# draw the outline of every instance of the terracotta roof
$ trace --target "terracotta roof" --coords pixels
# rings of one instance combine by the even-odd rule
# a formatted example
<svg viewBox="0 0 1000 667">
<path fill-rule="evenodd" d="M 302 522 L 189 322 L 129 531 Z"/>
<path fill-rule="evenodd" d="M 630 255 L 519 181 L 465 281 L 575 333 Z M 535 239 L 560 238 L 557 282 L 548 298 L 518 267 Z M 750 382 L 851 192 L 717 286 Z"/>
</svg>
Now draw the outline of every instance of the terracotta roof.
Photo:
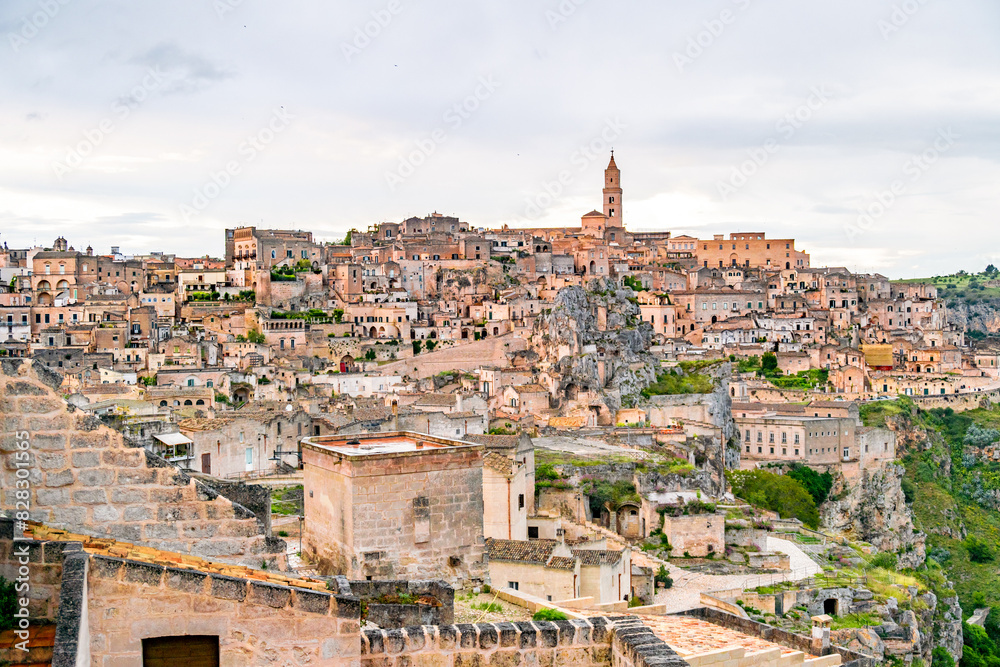
<svg viewBox="0 0 1000 667">
<path fill-rule="evenodd" d="M 576 558 L 554 556 L 549 561 L 547 565 L 548 567 L 556 569 L 575 570 Z"/>
<path fill-rule="evenodd" d="M 509 478 L 514 471 L 513 461 L 504 455 L 491 451 L 487 451 L 483 458 L 483 465 Z"/>
<path fill-rule="evenodd" d="M 290 577 L 271 571 L 255 570 L 244 566 L 208 561 L 196 556 L 165 551 L 118 541 L 110 538 L 99 538 L 71 533 L 42 525 L 29 523 L 24 532 L 25 537 L 42 541 L 81 542 L 86 553 L 94 554 L 171 567 L 208 573 L 214 573 L 239 578 L 257 580 L 279 585 L 327 591 L 326 583 L 315 579 Z"/>
<path fill-rule="evenodd" d="M 613 565 L 617 564 L 621 561 L 623 552 L 610 550 L 595 550 L 577 549 L 573 551 L 574 556 L 578 557 L 583 565 L 603 565 L 601 564 Z"/>
</svg>

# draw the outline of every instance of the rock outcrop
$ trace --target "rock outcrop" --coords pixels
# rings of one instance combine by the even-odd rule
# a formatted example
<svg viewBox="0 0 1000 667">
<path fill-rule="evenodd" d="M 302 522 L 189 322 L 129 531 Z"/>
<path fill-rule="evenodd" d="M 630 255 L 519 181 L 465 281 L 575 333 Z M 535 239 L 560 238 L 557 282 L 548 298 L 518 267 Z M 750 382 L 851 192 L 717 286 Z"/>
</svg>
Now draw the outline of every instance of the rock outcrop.
<svg viewBox="0 0 1000 667">
<path fill-rule="evenodd" d="M 560 290 L 551 309 L 543 312 L 536 320 L 529 347 L 538 355 L 541 365 L 560 374 L 559 392 L 566 398 L 574 399 L 583 391 L 598 396 L 590 402 L 605 406 L 611 414 L 624 405 L 634 404 L 641 391 L 655 380 L 658 366 L 649 349 L 653 334 L 651 325 L 641 320 L 639 307 L 631 290 L 620 287 L 608 279 L 590 281 L 586 289 L 574 286 Z"/>
<path fill-rule="evenodd" d="M 976 303 L 969 304 L 965 301 L 956 299 L 950 299 L 947 304 L 948 310 L 948 319 L 950 323 L 956 324 L 961 328 L 989 333 L 1000 332 L 1000 299 L 984 299 Z"/>
<path fill-rule="evenodd" d="M 821 506 L 821 523 L 825 528 L 846 533 L 858 540 L 869 542 L 880 551 L 900 552 L 899 562 L 902 567 L 917 567 L 924 563 L 926 555 L 926 535 L 915 530 L 911 508 L 906 503 L 901 484 L 905 470 L 902 466 L 890 464 L 881 469 L 863 471 L 860 482 L 848 488 L 846 496 L 837 500 L 829 500 Z"/>
</svg>

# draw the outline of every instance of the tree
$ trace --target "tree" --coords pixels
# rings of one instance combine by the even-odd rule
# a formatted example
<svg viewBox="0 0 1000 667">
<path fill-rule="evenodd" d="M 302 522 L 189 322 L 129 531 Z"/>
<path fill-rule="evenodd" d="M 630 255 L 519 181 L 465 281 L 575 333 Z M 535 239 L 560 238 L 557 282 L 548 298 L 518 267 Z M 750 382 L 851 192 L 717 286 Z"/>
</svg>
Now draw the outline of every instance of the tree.
<svg viewBox="0 0 1000 667">
<path fill-rule="evenodd" d="M 414 340 L 412 343 L 413 355 L 417 355 L 421 352 L 422 346 L 422 341 L 418 340 Z"/>
<path fill-rule="evenodd" d="M 776 372 L 778 369 L 778 361 L 776 355 L 770 352 L 762 354 L 761 365 L 762 369 L 765 374 L 770 374 Z"/>
<path fill-rule="evenodd" d="M 256 329 L 250 329 L 247 334 L 247 340 L 252 343 L 259 344 L 264 344 L 266 340 L 265 335 Z"/>
<path fill-rule="evenodd" d="M 833 478 L 830 472 L 827 471 L 821 474 L 809 467 L 801 464 L 794 464 L 787 474 L 790 477 L 800 482 L 813 498 L 816 505 L 819 506 L 826 500 L 833 485 Z"/>
<path fill-rule="evenodd" d="M 819 515 L 814 499 L 800 482 L 787 475 L 780 475 L 760 470 L 733 470 L 725 473 L 735 495 L 756 506 L 777 512 L 783 518 L 795 517 L 814 530 L 819 524 Z"/>
<path fill-rule="evenodd" d="M 987 266 L 985 270 L 985 274 L 990 277 L 995 277 L 1000 271 L 992 263 Z"/>
<path fill-rule="evenodd" d="M 437 344 L 438 343 L 434 340 L 428 340 L 425 345 L 428 352 L 430 352 L 434 350 Z"/>
<path fill-rule="evenodd" d="M 934 648 L 932 655 L 932 660 L 931 667 L 955 667 L 955 661 L 945 648 L 939 646 Z"/>
<path fill-rule="evenodd" d="M 971 561 L 977 563 L 985 563 L 993 561 L 995 557 L 993 550 L 987 542 L 973 535 L 969 535 L 966 539 L 964 543 L 965 548 Z"/>
<path fill-rule="evenodd" d="M 344 240 L 339 245 L 352 246 L 352 235 L 354 230 L 352 229 L 346 233 Z"/>
<path fill-rule="evenodd" d="M 376 358 L 376 353 L 374 349 L 370 348 L 371 349 L 368 349 L 365 355 L 365 359 L 370 361 L 374 361 Z"/>
<path fill-rule="evenodd" d="M 343 309 L 334 309 L 333 313 L 333 317 L 336 323 L 339 324 L 341 323 L 345 312 Z"/>
</svg>

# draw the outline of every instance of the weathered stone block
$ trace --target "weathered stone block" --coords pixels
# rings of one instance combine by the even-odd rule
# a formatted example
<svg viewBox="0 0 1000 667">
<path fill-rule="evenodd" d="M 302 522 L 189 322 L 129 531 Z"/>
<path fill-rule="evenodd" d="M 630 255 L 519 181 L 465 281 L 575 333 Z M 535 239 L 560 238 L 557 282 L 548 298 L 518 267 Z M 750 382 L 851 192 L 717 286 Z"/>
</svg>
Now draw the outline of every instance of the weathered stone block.
<svg viewBox="0 0 1000 667">
<path fill-rule="evenodd" d="M 113 503 L 127 504 L 145 503 L 148 499 L 148 494 L 147 490 L 139 488 L 117 487 L 112 489 L 111 497 Z"/>
<path fill-rule="evenodd" d="M 278 586 L 262 582 L 250 581 L 250 587 L 249 602 L 264 605 L 274 608 L 283 608 L 289 604 L 291 597 L 291 589 L 283 586 Z"/>
<path fill-rule="evenodd" d="M 144 531 L 146 539 L 170 539 L 178 537 L 178 531 L 176 525 L 167 523 L 152 523 L 144 526 Z"/>
<path fill-rule="evenodd" d="M 104 489 L 86 489 L 73 491 L 72 498 L 75 503 L 87 505 L 98 504 L 106 504 L 108 501 L 107 495 Z"/>
<path fill-rule="evenodd" d="M 51 489 L 41 488 L 36 491 L 36 501 L 38 505 L 51 507 L 69 504 L 70 498 L 70 493 L 68 489 Z"/>
<path fill-rule="evenodd" d="M 93 517 L 94 521 L 105 522 L 110 522 L 117 521 L 122 517 L 118 509 L 109 505 L 99 506 L 93 508 Z"/>
<path fill-rule="evenodd" d="M 72 453 L 72 463 L 75 468 L 95 468 L 101 465 L 101 457 L 97 451 L 84 450 L 82 451 L 76 451 Z"/>
<path fill-rule="evenodd" d="M 153 519 L 153 510 L 148 507 L 140 505 L 125 507 L 124 510 L 124 521 L 135 522 L 148 521 Z"/>
<path fill-rule="evenodd" d="M 479 645 L 481 649 L 486 650 L 492 649 L 496 647 L 499 641 L 498 632 L 495 627 L 490 624 L 479 624 L 478 628 L 479 632 Z"/>
<path fill-rule="evenodd" d="M 293 607 L 297 609 L 311 613 L 325 614 L 329 612 L 331 600 L 331 594 L 314 591 L 308 589 L 294 588 Z"/>
<path fill-rule="evenodd" d="M 115 473 L 112 469 L 96 468 L 82 469 L 77 471 L 77 484 L 86 487 L 106 487 L 111 485 L 115 479 Z"/>
<path fill-rule="evenodd" d="M 195 571 L 167 567 L 165 572 L 167 589 L 188 593 L 203 593 L 205 588 L 205 583 L 208 579 L 208 575 Z"/>
<path fill-rule="evenodd" d="M 211 584 L 211 594 L 216 597 L 223 599 L 241 601 L 245 600 L 247 595 L 247 581 L 242 579 L 235 578 L 222 575 L 210 574 Z"/>
<path fill-rule="evenodd" d="M 123 567 L 123 581 L 130 582 L 153 586 L 158 586 L 164 572 L 164 566 L 152 564 L 130 561 L 126 561 Z"/>
</svg>

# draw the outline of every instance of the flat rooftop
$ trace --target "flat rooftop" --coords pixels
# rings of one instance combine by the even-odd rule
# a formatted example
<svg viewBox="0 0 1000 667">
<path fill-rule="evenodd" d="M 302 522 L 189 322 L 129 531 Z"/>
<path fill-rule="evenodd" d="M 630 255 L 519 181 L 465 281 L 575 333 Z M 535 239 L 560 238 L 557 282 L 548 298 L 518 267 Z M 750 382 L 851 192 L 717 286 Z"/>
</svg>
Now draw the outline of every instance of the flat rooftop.
<svg viewBox="0 0 1000 667">
<path fill-rule="evenodd" d="M 345 456 L 356 457 L 398 454 L 463 447 L 483 447 L 478 443 L 447 439 L 423 434 L 407 432 L 345 435 L 316 436 L 302 439 L 302 444 Z"/>
</svg>

